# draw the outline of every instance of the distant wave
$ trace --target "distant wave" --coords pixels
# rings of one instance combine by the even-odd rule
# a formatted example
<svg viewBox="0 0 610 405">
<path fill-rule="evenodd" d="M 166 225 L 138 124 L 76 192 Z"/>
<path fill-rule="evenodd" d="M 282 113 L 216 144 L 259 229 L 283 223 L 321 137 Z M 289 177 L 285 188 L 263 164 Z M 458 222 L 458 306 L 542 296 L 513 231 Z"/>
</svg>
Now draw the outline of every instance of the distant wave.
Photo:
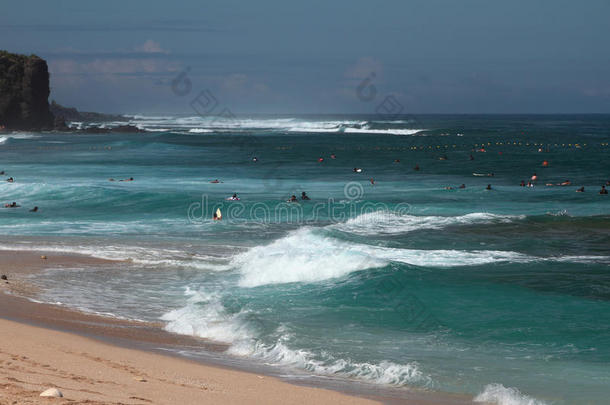
<svg viewBox="0 0 610 405">
<path fill-rule="evenodd" d="M 484 389 L 484 391 L 479 394 L 474 398 L 474 402 L 482 402 L 487 404 L 504 405 L 546 405 L 546 403 L 521 393 L 517 388 L 507 388 L 500 384 L 489 384 Z"/>
<path fill-rule="evenodd" d="M 372 121 L 354 120 L 310 120 L 299 118 L 226 118 L 210 116 L 202 116 L 180 117 L 135 115 L 129 117 L 124 121 L 120 121 L 105 123 L 97 123 L 98 126 L 111 127 L 122 125 L 135 125 L 139 128 L 149 131 L 158 132 L 170 130 L 177 131 L 185 131 L 189 133 L 204 133 L 232 131 L 267 131 L 291 133 L 333 133 L 405 135 L 414 135 L 426 131 L 425 129 L 399 128 L 413 123 L 408 120 L 376 120 Z M 70 123 L 79 127 L 83 124 L 75 122 Z M 392 128 L 377 128 L 384 125 Z"/>
<path fill-rule="evenodd" d="M 439 229 L 453 225 L 483 224 L 488 223 L 507 223 L 517 219 L 524 219 L 526 216 L 521 216 L 499 215 L 487 213 L 472 213 L 460 216 L 431 216 L 399 215 L 391 212 L 383 211 L 377 211 L 360 215 L 345 222 L 331 226 L 335 229 L 346 232 L 362 235 L 391 234 L 400 234 L 414 231 L 422 229 Z"/>
<path fill-rule="evenodd" d="M 41 137 L 38 135 L 23 133 L 12 133 L 12 134 L 0 136 L 0 144 L 4 144 L 10 140 L 11 139 L 26 139 L 37 138 Z"/>
</svg>

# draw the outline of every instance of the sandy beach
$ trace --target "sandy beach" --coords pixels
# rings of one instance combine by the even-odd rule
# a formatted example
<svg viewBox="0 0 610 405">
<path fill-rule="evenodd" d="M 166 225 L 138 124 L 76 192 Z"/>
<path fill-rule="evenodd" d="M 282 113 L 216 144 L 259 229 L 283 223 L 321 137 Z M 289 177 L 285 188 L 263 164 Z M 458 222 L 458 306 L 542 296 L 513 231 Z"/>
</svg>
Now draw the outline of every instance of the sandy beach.
<svg viewBox="0 0 610 405">
<path fill-rule="evenodd" d="M 64 255 L 52 253 L 0 251 L 0 273 L 8 276 L 8 281 L 2 281 L 2 292 L 0 296 L 0 375 L 2 379 L 0 404 L 75 403 L 106 404 L 222 404 L 245 403 L 278 404 L 318 404 L 322 403 L 349 404 L 400 403 L 419 405 L 471 403 L 466 397 L 443 396 L 421 392 L 404 393 L 407 398 L 367 398 L 349 395 L 326 389 L 291 384 L 270 376 L 208 365 L 182 358 L 153 352 L 151 348 L 174 347 L 198 347 L 205 350 L 224 351 L 224 345 L 166 332 L 157 324 L 129 321 L 86 314 L 59 306 L 37 303 L 19 296 L 36 294 L 22 277 L 50 267 L 105 264 L 109 261 L 89 257 Z M 51 399 L 38 397 L 40 393 L 51 387 L 58 388 L 65 397 Z"/>
</svg>

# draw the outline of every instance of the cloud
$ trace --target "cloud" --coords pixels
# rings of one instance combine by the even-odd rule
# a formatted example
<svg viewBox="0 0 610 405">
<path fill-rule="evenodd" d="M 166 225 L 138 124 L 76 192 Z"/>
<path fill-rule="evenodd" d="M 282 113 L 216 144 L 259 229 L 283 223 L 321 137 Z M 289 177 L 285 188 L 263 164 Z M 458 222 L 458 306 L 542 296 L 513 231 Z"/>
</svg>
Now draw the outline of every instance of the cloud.
<svg viewBox="0 0 610 405">
<path fill-rule="evenodd" d="M 150 39 L 146 41 L 141 45 L 134 48 L 137 52 L 148 53 L 160 53 L 165 54 L 169 53 L 169 51 L 162 49 L 162 48 L 159 43 Z"/>
<path fill-rule="evenodd" d="M 348 68 L 345 74 L 346 77 L 350 79 L 363 79 L 367 77 L 372 74 L 375 74 L 378 78 L 383 70 L 383 66 L 381 62 L 375 59 L 369 57 L 365 57 L 359 59 L 356 63 Z"/>
</svg>

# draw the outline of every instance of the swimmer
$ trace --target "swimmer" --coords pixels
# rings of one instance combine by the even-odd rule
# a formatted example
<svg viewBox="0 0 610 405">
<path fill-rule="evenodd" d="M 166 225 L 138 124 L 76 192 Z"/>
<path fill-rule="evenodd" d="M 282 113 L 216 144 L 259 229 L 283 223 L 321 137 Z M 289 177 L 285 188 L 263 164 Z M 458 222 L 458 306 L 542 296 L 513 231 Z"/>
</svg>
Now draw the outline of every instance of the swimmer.
<svg viewBox="0 0 610 405">
<path fill-rule="evenodd" d="M 13 183 L 14 181 L 13 177 L 9 177 L 6 181 L 10 183 Z"/>
<path fill-rule="evenodd" d="M 465 184 L 461 184 L 459 187 L 459 189 L 465 189 L 466 188 Z"/>
<path fill-rule="evenodd" d="M 226 200 L 232 201 L 236 201 L 240 200 L 240 199 L 235 192 L 231 197 Z"/>
<path fill-rule="evenodd" d="M 566 180 L 563 182 L 558 184 L 558 185 L 563 186 L 567 186 L 571 185 L 571 184 L 570 180 Z"/>
<path fill-rule="evenodd" d="M 608 180 L 605 185 L 608 186 L 610 186 L 610 180 Z"/>
<path fill-rule="evenodd" d="M 8 203 L 3 206 L 6 208 L 16 208 L 21 206 L 16 203 L 17 202 L 11 202 L 13 203 Z"/>
<path fill-rule="evenodd" d="M 537 175 L 538 174 L 534 173 L 531 178 L 531 181 L 537 181 L 538 179 Z"/>
<path fill-rule="evenodd" d="M 420 171 L 420 168 L 418 164 L 416 164 L 414 168 L 415 171 Z"/>
<path fill-rule="evenodd" d="M 607 195 L 608 193 L 608 192 L 604 185 L 602 185 L 601 190 L 599 192 L 600 195 Z"/>
<path fill-rule="evenodd" d="M 542 163 L 542 167 L 547 167 L 549 166 L 549 162 L 546 160 L 545 159 Z"/>
<path fill-rule="evenodd" d="M 471 153 L 469 159 L 470 160 L 472 161 L 476 159 L 474 157 Z"/>
<path fill-rule="evenodd" d="M 486 190 L 492 190 L 491 184 L 488 184 L 486 188 Z"/>
<path fill-rule="evenodd" d="M 294 195 L 292 195 L 289 200 L 286 201 L 288 202 L 297 202 L 297 197 Z"/>
<path fill-rule="evenodd" d="M 439 156 L 439 160 L 448 160 L 448 159 L 447 155 L 442 155 L 440 158 Z"/>
<path fill-rule="evenodd" d="M 530 181 L 528 181 L 527 186 L 528 187 L 534 187 L 533 183 Z"/>
<path fill-rule="evenodd" d="M 256 157 L 254 157 L 253 156 L 252 161 L 256 163 L 257 161 L 258 163 L 258 158 Z"/>
<path fill-rule="evenodd" d="M 400 163 L 400 159 L 396 159 L 395 158 L 394 163 Z"/>
<path fill-rule="evenodd" d="M 526 185 L 524 181 L 522 180 L 520 184 L 521 187 L 525 187 Z"/>
<path fill-rule="evenodd" d="M 112 182 L 116 181 L 115 180 L 114 178 L 109 178 L 108 180 Z"/>
<path fill-rule="evenodd" d="M 357 168 L 356 166 L 353 170 L 353 172 L 357 173 L 361 173 L 362 172 L 362 168 Z"/>
<path fill-rule="evenodd" d="M 216 179 L 212 181 L 210 181 L 210 183 L 215 184 L 217 184 L 221 182 L 217 179 Z"/>
<path fill-rule="evenodd" d="M 5 171 L 3 170 L 4 171 L 0 171 L 0 175 L 5 175 Z"/>
<path fill-rule="evenodd" d="M 129 182 L 135 180 L 133 179 L 135 178 L 131 177 L 127 179 L 118 180 L 121 182 Z"/>
<path fill-rule="evenodd" d="M 332 159 L 336 159 L 336 155 L 334 153 L 330 155 L 331 160 Z"/>
<path fill-rule="evenodd" d="M 320 163 L 324 161 L 325 160 L 321 157 L 319 157 L 318 159 L 318 163 L 319 161 Z"/>
<path fill-rule="evenodd" d="M 31 212 L 38 212 L 38 206 L 36 206 L 29 211 Z"/>
<path fill-rule="evenodd" d="M 303 191 L 301 195 L 301 199 L 304 200 L 309 200 L 311 199 L 307 196 L 306 192 Z"/>
<path fill-rule="evenodd" d="M 372 178 L 370 178 L 370 181 L 371 185 L 375 185 L 375 180 Z"/>
<path fill-rule="evenodd" d="M 575 191 L 578 192 L 585 192 L 585 190 L 584 186 L 579 188 Z"/>
<path fill-rule="evenodd" d="M 449 186 L 447 186 L 443 189 L 448 190 L 453 190 L 453 187 Z"/>
</svg>

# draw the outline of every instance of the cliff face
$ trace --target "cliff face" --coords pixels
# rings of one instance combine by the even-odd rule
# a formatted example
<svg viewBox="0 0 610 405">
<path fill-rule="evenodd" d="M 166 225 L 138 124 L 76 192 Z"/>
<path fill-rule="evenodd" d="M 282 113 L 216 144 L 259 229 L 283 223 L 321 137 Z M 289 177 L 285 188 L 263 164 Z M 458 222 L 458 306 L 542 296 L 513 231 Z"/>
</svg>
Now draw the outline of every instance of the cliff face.
<svg viewBox="0 0 610 405">
<path fill-rule="evenodd" d="M 50 93 L 49 84 L 49 75 L 46 61 L 34 55 L 30 56 L 20 55 L 0 51 L 0 127 L 4 126 L 8 129 L 31 130 L 52 129 L 54 119 L 49 109 L 48 98 Z"/>
</svg>

